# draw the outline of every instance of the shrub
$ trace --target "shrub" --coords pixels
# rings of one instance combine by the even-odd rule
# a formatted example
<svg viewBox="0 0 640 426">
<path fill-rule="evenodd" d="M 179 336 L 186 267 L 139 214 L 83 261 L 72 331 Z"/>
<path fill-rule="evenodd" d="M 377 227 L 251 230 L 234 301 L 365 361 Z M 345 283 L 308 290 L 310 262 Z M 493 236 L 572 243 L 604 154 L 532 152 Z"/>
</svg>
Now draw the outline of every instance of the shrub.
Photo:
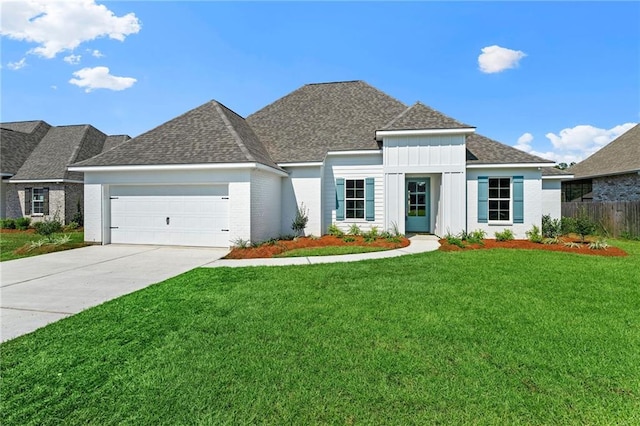
<svg viewBox="0 0 640 426">
<path fill-rule="evenodd" d="M 575 221 L 575 219 L 571 217 L 562 217 L 561 220 L 561 231 L 562 235 L 565 235 L 571 233 L 575 233 L 576 226 Z"/>
<path fill-rule="evenodd" d="M 342 239 L 343 239 L 344 242 L 354 242 L 356 240 L 354 236 L 347 235 L 343 235 Z"/>
<path fill-rule="evenodd" d="M 595 232 L 596 226 L 587 215 L 586 211 L 583 207 L 579 212 L 577 217 L 575 219 L 575 232 L 580 235 L 582 241 L 584 241 L 585 236 L 593 234 Z"/>
<path fill-rule="evenodd" d="M 543 239 L 543 237 L 541 233 L 539 228 L 535 225 L 533 225 L 532 229 L 525 232 L 525 234 L 528 240 L 535 243 L 542 243 Z"/>
<path fill-rule="evenodd" d="M 83 226 L 83 216 L 82 212 L 78 211 L 72 217 L 72 222 L 74 222 L 79 226 L 77 227 Z"/>
<path fill-rule="evenodd" d="M 472 244 L 484 244 L 483 241 L 486 237 L 486 233 L 484 230 L 478 229 L 466 234 L 466 241 Z"/>
<path fill-rule="evenodd" d="M 328 228 L 328 234 L 340 238 L 344 236 L 344 232 L 334 223 L 332 223 Z"/>
<path fill-rule="evenodd" d="M 35 223 L 34 226 L 36 233 L 44 236 L 49 238 L 53 234 L 62 231 L 62 224 L 57 220 L 47 220 Z"/>
<path fill-rule="evenodd" d="M 348 233 L 350 235 L 357 236 L 362 234 L 361 230 L 358 226 L 358 225 L 354 223 L 350 227 Z"/>
<path fill-rule="evenodd" d="M 2 219 L 4 220 L 0 220 L 0 227 L 3 229 L 16 229 L 16 220 L 14 219 Z"/>
<path fill-rule="evenodd" d="M 552 219 L 550 215 L 542 215 L 542 233 L 543 237 L 550 238 L 556 238 L 562 235 L 562 224 L 560 219 Z"/>
<path fill-rule="evenodd" d="M 305 208 L 304 203 L 301 203 L 299 207 L 297 207 L 295 217 L 291 225 L 291 229 L 295 232 L 297 236 L 303 235 L 305 229 L 309 220 L 308 215 L 308 209 Z"/>
<path fill-rule="evenodd" d="M 16 228 L 20 230 L 25 230 L 29 228 L 31 222 L 31 218 L 27 217 L 22 217 L 15 220 Z"/>
<path fill-rule="evenodd" d="M 380 235 L 378 228 L 374 225 L 369 231 L 362 234 L 365 241 L 366 242 L 372 242 L 376 240 Z"/>
<path fill-rule="evenodd" d="M 496 231 L 495 233 L 495 237 L 497 241 L 509 241 L 514 239 L 514 235 L 512 231 L 509 229 L 505 229 L 501 232 Z"/>
<path fill-rule="evenodd" d="M 452 234 L 448 232 L 445 236 L 445 241 L 446 239 L 447 243 L 453 245 L 463 248 L 465 247 L 465 244 L 463 240 L 458 236 Z"/>
</svg>

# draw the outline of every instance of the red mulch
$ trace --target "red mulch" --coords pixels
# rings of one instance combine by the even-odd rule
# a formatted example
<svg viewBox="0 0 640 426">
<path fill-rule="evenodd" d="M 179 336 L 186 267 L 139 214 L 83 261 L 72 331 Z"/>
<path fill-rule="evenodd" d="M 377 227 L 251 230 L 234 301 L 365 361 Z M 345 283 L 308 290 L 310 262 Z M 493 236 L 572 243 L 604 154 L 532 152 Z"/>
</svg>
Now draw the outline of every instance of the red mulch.
<svg viewBox="0 0 640 426">
<path fill-rule="evenodd" d="M 265 244 L 259 247 L 241 248 L 235 248 L 224 258 L 229 259 L 270 258 L 276 255 L 293 249 L 317 247 L 338 246 L 357 246 L 380 247 L 390 249 L 405 247 L 409 245 L 409 239 L 402 237 L 400 242 L 395 242 L 380 238 L 373 242 L 365 242 L 362 236 L 354 236 L 355 241 L 351 242 L 346 242 L 341 238 L 328 235 L 317 238 L 302 237 L 294 240 L 279 240 L 274 244 Z"/>
<path fill-rule="evenodd" d="M 562 241 L 571 241 L 580 244 L 579 248 L 566 247 L 563 243 L 557 244 L 548 244 L 536 243 L 526 240 L 497 241 L 493 239 L 487 239 L 483 240 L 484 244 L 471 244 L 467 245 L 463 248 L 450 244 L 444 239 L 440 239 L 440 251 L 454 251 L 501 248 L 539 250 L 575 253 L 582 254 L 604 256 L 627 256 L 626 252 L 620 248 L 611 246 L 605 249 L 588 249 L 589 242 L 584 242 L 569 240 Z"/>
</svg>

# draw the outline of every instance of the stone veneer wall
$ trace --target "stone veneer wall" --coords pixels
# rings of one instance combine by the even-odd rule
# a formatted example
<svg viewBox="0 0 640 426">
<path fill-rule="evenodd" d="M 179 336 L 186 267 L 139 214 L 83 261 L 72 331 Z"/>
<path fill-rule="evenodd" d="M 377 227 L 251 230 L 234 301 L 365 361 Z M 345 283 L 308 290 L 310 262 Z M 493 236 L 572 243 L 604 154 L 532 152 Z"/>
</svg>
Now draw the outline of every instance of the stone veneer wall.
<svg viewBox="0 0 640 426">
<path fill-rule="evenodd" d="M 49 215 L 31 215 L 32 222 L 41 221 L 47 219 L 53 219 L 57 217 L 63 224 L 68 224 L 77 210 L 77 202 L 80 201 L 80 205 L 83 206 L 83 184 L 63 184 L 46 183 L 42 184 L 11 184 L 7 185 L 6 203 L 6 216 L 10 218 L 18 218 L 24 216 L 25 188 L 36 188 L 45 187 L 49 188 Z"/>
<path fill-rule="evenodd" d="M 627 174 L 602 177 L 593 179 L 593 202 L 606 201 L 636 201 L 640 200 L 640 175 L 636 172 Z"/>
</svg>

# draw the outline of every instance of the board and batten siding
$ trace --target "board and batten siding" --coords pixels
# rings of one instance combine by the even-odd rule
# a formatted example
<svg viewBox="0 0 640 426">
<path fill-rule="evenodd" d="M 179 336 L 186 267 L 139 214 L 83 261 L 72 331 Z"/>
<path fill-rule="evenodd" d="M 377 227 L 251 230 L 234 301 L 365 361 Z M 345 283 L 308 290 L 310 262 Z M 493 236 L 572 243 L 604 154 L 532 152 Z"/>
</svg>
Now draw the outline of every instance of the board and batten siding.
<svg viewBox="0 0 640 426">
<path fill-rule="evenodd" d="M 281 215 L 281 182 L 282 178 L 279 175 L 261 170 L 253 170 L 251 173 L 251 242 L 260 242 L 279 237 L 280 233 Z"/>
<path fill-rule="evenodd" d="M 384 178 L 386 187 L 385 204 L 385 227 L 390 228 L 397 225 L 401 233 L 405 232 L 406 189 L 405 184 L 407 178 L 418 177 L 430 177 L 430 189 L 431 215 L 430 232 L 441 236 L 449 232 L 458 232 L 466 227 L 466 152 L 464 135 L 424 135 L 422 136 L 401 136 L 385 137 L 383 141 L 384 163 Z"/>
<path fill-rule="evenodd" d="M 549 215 L 553 218 L 558 220 L 561 216 L 561 180 L 557 179 L 550 179 L 542 179 L 542 215 Z"/>
<path fill-rule="evenodd" d="M 352 224 L 356 224 L 363 231 L 368 231 L 375 226 L 380 231 L 386 230 L 384 216 L 384 179 L 381 153 L 364 153 L 360 155 L 332 155 L 327 157 L 324 168 L 324 190 L 323 195 L 324 213 L 322 234 L 326 233 L 328 226 L 334 223 L 343 231 L 347 231 Z M 358 219 L 348 219 L 337 221 L 336 216 L 336 178 L 351 179 L 359 179 L 374 178 L 374 209 L 375 213 L 374 220 Z"/>
<path fill-rule="evenodd" d="M 296 215 L 297 208 L 303 203 L 308 213 L 308 222 L 305 231 L 305 235 L 312 235 L 319 236 L 323 234 L 322 225 L 322 166 L 295 166 L 285 168 L 289 174 L 289 178 L 283 178 L 281 194 L 282 198 L 281 225 L 281 235 L 287 235 L 293 233 L 291 225 Z"/>
<path fill-rule="evenodd" d="M 496 231 L 501 232 L 505 229 L 511 229 L 516 239 L 526 239 L 525 233 L 535 225 L 541 228 L 542 206 L 543 197 L 542 193 L 541 172 L 536 169 L 516 168 L 506 169 L 497 168 L 477 169 L 467 170 L 467 230 L 470 232 L 474 230 L 481 229 L 487 233 L 487 238 L 494 238 Z M 523 223 L 513 223 L 513 206 L 511 210 L 512 216 L 510 224 L 479 223 L 478 218 L 478 180 L 480 176 L 492 178 L 520 176 L 524 177 L 523 184 Z M 513 205 L 513 187 L 512 185 L 511 197 Z"/>
</svg>

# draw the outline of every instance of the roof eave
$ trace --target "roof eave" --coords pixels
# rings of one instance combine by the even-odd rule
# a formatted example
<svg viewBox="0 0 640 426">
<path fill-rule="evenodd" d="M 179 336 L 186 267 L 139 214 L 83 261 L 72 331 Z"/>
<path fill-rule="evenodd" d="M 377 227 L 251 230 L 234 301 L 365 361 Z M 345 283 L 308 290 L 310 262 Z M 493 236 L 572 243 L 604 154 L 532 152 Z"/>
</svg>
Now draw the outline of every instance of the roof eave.
<svg viewBox="0 0 640 426">
<path fill-rule="evenodd" d="M 492 169 L 501 168 L 540 168 L 549 167 L 556 163 L 552 162 L 538 162 L 534 163 L 470 163 L 472 164 L 467 163 L 465 167 L 473 169 L 488 168 Z"/>
<path fill-rule="evenodd" d="M 419 136 L 441 135 L 446 134 L 454 134 L 459 135 L 463 134 L 465 135 L 474 133 L 476 129 L 475 127 L 468 127 L 464 128 L 454 128 L 436 129 L 390 130 L 377 130 L 375 134 L 375 139 L 380 142 L 385 137 Z"/>
<path fill-rule="evenodd" d="M 67 170 L 75 172 L 114 172 L 137 171 L 165 171 L 204 170 L 219 170 L 242 169 L 258 169 L 272 172 L 283 177 L 289 176 L 284 170 L 255 162 L 250 163 L 211 163 L 189 164 L 163 164 L 141 165 L 85 165 L 69 166 Z"/>
</svg>

